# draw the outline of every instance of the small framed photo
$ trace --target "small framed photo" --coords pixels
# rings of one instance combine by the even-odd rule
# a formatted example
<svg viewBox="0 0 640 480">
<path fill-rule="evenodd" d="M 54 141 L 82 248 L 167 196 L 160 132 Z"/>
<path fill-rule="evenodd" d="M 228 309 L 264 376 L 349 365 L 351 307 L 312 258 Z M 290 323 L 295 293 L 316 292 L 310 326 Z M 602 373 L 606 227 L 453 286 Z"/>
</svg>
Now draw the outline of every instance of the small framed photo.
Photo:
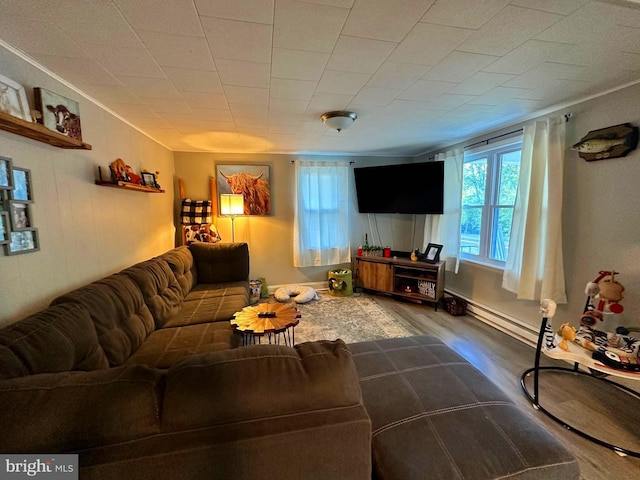
<svg viewBox="0 0 640 480">
<path fill-rule="evenodd" d="M 28 203 L 33 202 L 32 186 L 31 179 L 31 170 L 19 167 L 13 167 L 13 190 L 10 191 L 11 199 L 17 201 Z"/>
<path fill-rule="evenodd" d="M 424 261 L 431 263 L 435 263 L 439 262 L 440 258 L 440 253 L 444 245 L 435 244 L 430 242 L 425 250 Z"/>
<path fill-rule="evenodd" d="M 39 250 L 38 230 L 34 228 L 23 231 L 14 231 L 10 232 L 10 242 L 5 245 L 5 253 L 8 255 L 12 255 L 35 252 Z"/>
<path fill-rule="evenodd" d="M 13 189 L 13 183 L 12 162 L 10 158 L 0 156 L 0 190 L 9 190 Z"/>
<path fill-rule="evenodd" d="M 17 231 L 26 230 L 32 227 L 31 213 L 29 204 L 23 202 L 9 201 L 9 213 L 11 217 L 11 231 Z"/>
<path fill-rule="evenodd" d="M 4 211 L 0 212 L 0 244 L 5 244 L 9 243 L 10 238 L 9 217 L 9 213 Z"/>
<path fill-rule="evenodd" d="M 71 138 L 82 140 L 79 103 L 50 91 L 45 89 L 36 87 L 34 93 L 36 105 L 36 109 L 43 113 L 40 120 L 45 127 L 53 131 Z"/>
<path fill-rule="evenodd" d="M 157 188 L 155 175 L 154 173 L 146 172 L 142 172 L 141 174 L 143 185 L 147 187 L 153 188 Z"/>
<path fill-rule="evenodd" d="M 0 111 L 30 122 L 31 120 L 30 111 L 24 87 L 16 82 L 0 74 Z"/>
</svg>

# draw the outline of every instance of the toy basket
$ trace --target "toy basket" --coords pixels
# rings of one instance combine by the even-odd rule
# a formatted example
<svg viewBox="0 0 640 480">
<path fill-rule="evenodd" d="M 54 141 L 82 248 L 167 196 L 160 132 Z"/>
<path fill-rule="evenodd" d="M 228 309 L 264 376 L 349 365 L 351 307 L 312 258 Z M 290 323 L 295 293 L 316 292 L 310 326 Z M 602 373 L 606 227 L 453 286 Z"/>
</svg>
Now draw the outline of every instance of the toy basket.
<svg viewBox="0 0 640 480">
<path fill-rule="evenodd" d="M 444 297 L 443 301 L 445 308 L 451 315 L 456 316 L 466 315 L 467 306 L 467 302 L 465 300 L 455 297 Z"/>
</svg>

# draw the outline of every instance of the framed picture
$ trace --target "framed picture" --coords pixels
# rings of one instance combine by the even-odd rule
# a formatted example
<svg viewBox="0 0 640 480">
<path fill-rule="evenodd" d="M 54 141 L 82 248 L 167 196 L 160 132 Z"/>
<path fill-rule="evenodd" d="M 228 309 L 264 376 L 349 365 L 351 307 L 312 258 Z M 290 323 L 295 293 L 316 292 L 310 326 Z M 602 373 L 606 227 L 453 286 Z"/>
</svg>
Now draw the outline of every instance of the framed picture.
<svg viewBox="0 0 640 480">
<path fill-rule="evenodd" d="M 53 131 L 71 138 L 82 140 L 79 103 L 42 88 L 34 88 L 34 92 L 36 107 L 42 114 L 40 120 L 45 127 Z"/>
<path fill-rule="evenodd" d="M 29 203 L 33 202 L 33 197 L 31 185 L 31 170 L 19 167 L 13 167 L 13 190 L 10 191 L 11 199 L 14 200 Z"/>
<path fill-rule="evenodd" d="M 0 156 L 0 190 L 8 190 L 13 189 L 13 183 L 12 162 L 10 158 Z"/>
<path fill-rule="evenodd" d="M 28 229 L 32 227 L 31 212 L 28 203 L 9 201 L 9 213 L 11 217 L 11 231 L 19 231 Z"/>
<path fill-rule="evenodd" d="M 24 87 L 16 82 L 0 74 L 0 111 L 22 119 L 31 122 L 30 111 Z"/>
<path fill-rule="evenodd" d="M 16 232 L 14 231 L 10 232 L 10 242 L 5 245 L 5 253 L 8 255 L 12 255 L 35 252 L 39 250 L 38 230 L 34 228 L 33 229 Z"/>
<path fill-rule="evenodd" d="M 439 261 L 440 253 L 444 245 L 435 244 L 433 243 L 429 243 L 425 251 L 424 257 L 424 261 L 431 263 L 436 263 Z"/>
<path fill-rule="evenodd" d="M 143 185 L 147 187 L 153 188 L 157 188 L 156 183 L 155 175 L 154 173 L 146 172 L 142 172 L 141 174 Z"/>
<path fill-rule="evenodd" d="M 270 169 L 269 165 L 216 165 L 216 178 L 217 194 L 242 194 L 244 198 L 244 215 L 271 215 L 270 182 Z"/>
<path fill-rule="evenodd" d="M 5 244 L 9 243 L 10 238 L 9 217 L 9 213 L 4 211 L 0 213 L 0 244 Z"/>
</svg>

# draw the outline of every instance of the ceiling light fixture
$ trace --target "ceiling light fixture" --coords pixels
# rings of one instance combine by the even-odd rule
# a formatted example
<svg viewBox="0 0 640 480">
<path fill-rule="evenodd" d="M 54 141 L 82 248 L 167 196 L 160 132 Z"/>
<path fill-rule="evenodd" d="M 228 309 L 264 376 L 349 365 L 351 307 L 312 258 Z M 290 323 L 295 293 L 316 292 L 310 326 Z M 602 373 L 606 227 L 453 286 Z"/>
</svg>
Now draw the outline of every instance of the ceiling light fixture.
<svg viewBox="0 0 640 480">
<path fill-rule="evenodd" d="M 344 111 L 333 111 L 322 114 L 321 118 L 327 127 L 338 131 L 339 132 L 350 127 L 354 123 L 357 118 L 357 114 L 352 112 Z"/>
</svg>

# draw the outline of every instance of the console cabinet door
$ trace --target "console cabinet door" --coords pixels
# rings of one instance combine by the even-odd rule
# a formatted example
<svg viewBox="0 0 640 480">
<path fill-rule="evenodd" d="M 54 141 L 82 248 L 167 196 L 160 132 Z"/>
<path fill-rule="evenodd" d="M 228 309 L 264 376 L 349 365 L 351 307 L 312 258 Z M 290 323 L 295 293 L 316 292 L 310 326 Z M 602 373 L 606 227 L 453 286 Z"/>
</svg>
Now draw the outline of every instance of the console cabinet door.
<svg viewBox="0 0 640 480">
<path fill-rule="evenodd" d="M 389 292 L 393 292 L 393 266 L 389 263 L 381 263 L 357 259 L 357 274 L 360 287 L 367 289 Z"/>
</svg>

